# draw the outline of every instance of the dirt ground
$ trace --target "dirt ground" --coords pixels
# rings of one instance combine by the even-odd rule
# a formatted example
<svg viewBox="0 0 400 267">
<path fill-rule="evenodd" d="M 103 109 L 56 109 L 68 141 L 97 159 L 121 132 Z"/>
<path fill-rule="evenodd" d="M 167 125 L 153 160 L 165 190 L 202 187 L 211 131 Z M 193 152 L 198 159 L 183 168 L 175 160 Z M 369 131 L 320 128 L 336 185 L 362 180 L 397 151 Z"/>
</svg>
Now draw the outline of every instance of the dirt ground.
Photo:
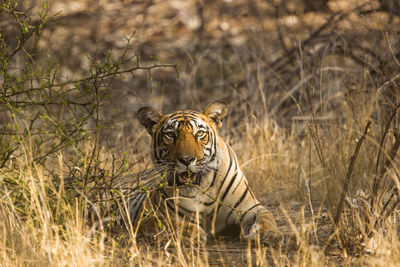
<svg viewBox="0 0 400 267">
<path fill-rule="evenodd" d="M 271 211 L 274 215 L 280 231 L 285 235 L 285 243 L 280 245 L 260 245 L 255 242 L 251 242 L 230 236 L 218 236 L 215 238 L 209 238 L 205 247 L 199 247 L 187 245 L 183 242 L 184 247 L 180 247 L 179 251 L 186 251 L 194 254 L 207 261 L 205 263 L 211 266 L 263 266 L 267 263 L 272 266 L 284 266 L 295 265 L 304 260 L 299 255 L 299 251 L 301 244 L 297 241 L 297 237 L 307 242 L 307 250 L 310 246 L 319 253 L 323 254 L 330 234 L 332 229 L 331 225 L 331 221 L 327 216 L 326 210 L 320 208 L 317 202 L 313 207 L 313 215 L 309 208 L 300 206 L 293 206 L 289 209 L 287 208 L 283 209 L 278 207 L 270 207 Z M 152 248 L 157 247 L 155 253 L 159 253 L 159 250 L 163 250 L 166 255 L 175 255 L 179 252 L 174 246 L 167 242 L 163 242 L 162 245 L 153 243 L 150 239 L 139 238 L 137 242 L 143 246 L 148 247 L 147 251 L 152 253 Z M 335 251 L 335 245 L 333 245 L 331 250 L 324 257 L 328 263 L 332 265 L 343 262 L 342 256 Z M 264 254 L 260 257 L 259 252 Z M 260 258 L 265 261 L 259 262 Z"/>
</svg>

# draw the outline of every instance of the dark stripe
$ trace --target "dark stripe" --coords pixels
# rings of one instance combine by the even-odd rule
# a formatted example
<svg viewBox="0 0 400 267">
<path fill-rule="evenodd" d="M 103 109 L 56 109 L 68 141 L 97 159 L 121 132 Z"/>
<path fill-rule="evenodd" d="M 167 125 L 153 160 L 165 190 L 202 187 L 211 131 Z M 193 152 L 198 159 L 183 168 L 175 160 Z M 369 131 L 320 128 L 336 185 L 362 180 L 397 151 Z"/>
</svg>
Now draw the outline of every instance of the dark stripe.
<svg viewBox="0 0 400 267">
<path fill-rule="evenodd" d="M 189 110 L 185 112 L 188 112 L 186 113 L 194 116 L 198 116 L 200 113 L 196 111 Z"/>
<path fill-rule="evenodd" d="M 219 194 L 219 193 L 221 190 L 222 186 L 223 186 L 226 179 L 230 172 L 232 165 L 232 160 L 231 156 L 230 151 L 228 151 L 230 164 L 229 165 L 227 172 L 217 192 L 217 198 Z M 218 199 L 215 199 L 210 202 L 206 203 L 204 203 L 205 206 L 209 206 L 214 203 Z"/>
<path fill-rule="evenodd" d="M 237 175 L 237 169 L 236 171 L 230 182 L 223 195 L 222 194 L 221 202 L 223 202 L 229 191 L 233 184 L 236 179 Z"/>
<path fill-rule="evenodd" d="M 250 229 L 254 224 L 257 218 L 258 217 L 254 214 L 252 219 L 253 221 L 249 224 L 247 229 L 245 229 L 245 233 L 248 234 L 249 234 L 249 231 Z"/>
<path fill-rule="evenodd" d="M 140 197 L 139 197 L 137 205 L 142 205 L 141 207 L 139 206 L 136 211 L 136 213 L 133 219 L 133 221 L 132 218 L 131 217 L 132 222 L 134 223 L 132 224 L 138 223 L 138 215 L 141 214 L 142 211 L 144 207 L 143 206 L 143 198 L 147 195 L 145 194 L 144 194 Z"/>
<path fill-rule="evenodd" d="M 186 208 L 181 207 L 178 205 L 171 206 L 169 202 L 173 199 L 167 199 L 170 198 L 166 193 L 164 189 L 163 187 L 161 190 L 162 193 L 161 197 L 167 205 L 170 210 L 175 211 L 175 207 L 178 207 L 178 209 L 177 211 L 179 216 L 182 217 L 189 217 L 178 210 L 181 209 L 190 213 L 193 213 L 193 211 L 185 209 Z"/>
<path fill-rule="evenodd" d="M 157 132 L 153 137 L 153 155 L 155 159 L 157 159 L 156 150 L 158 149 L 157 142 Z"/>
<path fill-rule="evenodd" d="M 221 198 L 220 202 L 223 203 L 225 198 L 227 195 L 231 187 L 236 179 L 237 175 L 237 172 L 236 172 L 225 191 Z M 217 212 L 218 211 L 222 208 L 222 205 L 219 205 Z"/>
<path fill-rule="evenodd" d="M 191 222 L 193 223 L 194 222 L 191 218 L 191 217 L 188 216 L 181 212 L 180 213 L 180 209 L 184 209 L 181 207 L 180 207 L 174 203 L 174 206 L 171 206 L 170 204 L 170 200 L 169 202 L 166 198 L 165 201 L 169 209 L 173 212 L 177 212 L 177 213 L 180 217 L 185 218 Z M 175 209 L 175 207 L 178 207 L 178 210 Z"/>
<path fill-rule="evenodd" d="M 182 210 L 186 212 L 191 214 L 195 213 L 195 211 L 187 209 L 179 205 L 174 205 L 177 207 L 178 207 L 179 210 Z M 183 199 L 179 200 L 182 201 L 182 200 Z"/>
<path fill-rule="evenodd" d="M 213 145 L 214 147 L 214 153 L 211 158 L 210 161 L 214 161 L 215 158 L 217 153 L 217 144 L 216 135 L 212 130 L 213 136 L 213 138 L 212 139 L 214 143 Z"/>
<path fill-rule="evenodd" d="M 259 203 L 257 204 L 256 204 L 251 207 L 246 211 L 244 212 L 240 219 L 240 221 L 242 221 L 245 215 L 249 212 L 251 212 L 249 211 L 255 208 L 255 207 L 262 206 L 262 205 L 263 204 Z"/>
<path fill-rule="evenodd" d="M 133 220 L 136 214 L 136 211 L 134 214 L 134 210 L 139 208 L 137 204 L 138 202 L 138 197 L 139 199 L 141 195 L 139 194 L 135 194 L 135 195 L 129 198 L 126 203 L 128 207 L 129 217 L 132 223 L 133 222 L 135 221 Z"/>
<path fill-rule="evenodd" d="M 238 184 L 232 192 L 233 195 L 237 189 L 241 184 L 241 181 L 239 181 Z"/>
<path fill-rule="evenodd" d="M 165 148 L 162 147 L 163 143 L 162 138 L 162 136 L 160 132 L 158 132 L 156 138 L 157 141 L 156 146 L 157 159 L 159 160 L 163 160 L 163 155 L 162 155 L 164 151 Z"/>
<path fill-rule="evenodd" d="M 245 198 L 248 192 L 248 188 L 247 187 L 245 191 L 242 195 L 238 202 L 234 205 L 233 209 L 231 209 L 231 210 L 226 218 L 225 223 L 225 225 L 228 225 L 228 221 L 231 214 L 233 213 L 234 209 L 236 209 L 242 202 Z"/>
<path fill-rule="evenodd" d="M 175 129 L 172 125 L 168 125 L 162 130 L 165 132 L 168 130 L 175 130 Z"/>
<path fill-rule="evenodd" d="M 187 118 L 194 119 L 192 120 L 196 119 L 200 119 L 199 117 L 194 114 L 176 113 L 178 114 L 174 114 L 167 119 L 167 121 L 172 120 L 176 120 L 181 119 L 185 120 Z"/>
<path fill-rule="evenodd" d="M 169 201 L 166 199 L 164 199 L 164 201 L 167 205 L 168 208 L 173 212 L 177 212 L 179 216 L 183 218 L 186 217 L 185 214 L 184 214 L 178 210 L 175 209 L 175 205 L 173 206 L 171 206 L 170 201 Z"/>
<path fill-rule="evenodd" d="M 239 201 L 235 204 L 234 208 L 237 208 L 245 198 L 249 190 L 250 189 L 246 188 L 245 192 L 244 192 Z"/>
<path fill-rule="evenodd" d="M 213 187 L 214 183 L 215 183 L 216 177 L 219 170 L 218 168 L 215 172 L 214 170 L 214 173 L 211 185 L 210 184 L 209 188 Z"/>
</svg>

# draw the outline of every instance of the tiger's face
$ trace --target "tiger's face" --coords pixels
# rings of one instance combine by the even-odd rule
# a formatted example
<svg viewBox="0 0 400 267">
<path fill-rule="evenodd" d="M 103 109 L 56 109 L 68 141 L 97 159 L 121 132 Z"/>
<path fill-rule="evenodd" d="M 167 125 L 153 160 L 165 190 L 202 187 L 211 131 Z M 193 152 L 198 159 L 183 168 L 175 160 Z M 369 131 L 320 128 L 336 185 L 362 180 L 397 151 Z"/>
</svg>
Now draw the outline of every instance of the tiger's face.
<svg viewBox="0 0 400 267">
<path fill-rule="evenodd" d="M 176 184 L 177 185 L 192 184 L 199 185 L 203 176 L 207 174 L 210 170 L 216 168 L 217 132 L 221 126 L 221 122 L 227 113 L 227 107 L 225 103 L 219 102 L 215 102 L 209 105 L 203 113 L 189 110 L 183 111 L 179 111 L 165 115 L 150 107 L 141 108 L 138 112 L 139 121 L 145 126 L 148 132 L 152 137 L 153 160 L 156 166 L 167 169 L 168 173 L 168 181 L 170 185 Z"/>
</svg>

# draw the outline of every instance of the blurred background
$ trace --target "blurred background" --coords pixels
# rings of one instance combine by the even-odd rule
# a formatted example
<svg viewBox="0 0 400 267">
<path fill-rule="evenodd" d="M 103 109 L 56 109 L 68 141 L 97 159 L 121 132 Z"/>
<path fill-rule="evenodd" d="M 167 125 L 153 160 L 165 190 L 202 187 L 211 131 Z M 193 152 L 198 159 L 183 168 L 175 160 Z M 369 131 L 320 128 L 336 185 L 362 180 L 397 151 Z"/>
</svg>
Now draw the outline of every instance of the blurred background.
<svg viewBox="0 0 400 267">
<path fill-rule="evenodd" d="M 251 108 L 258 116 L 284 117 L 288 125 L 299 116 L 307 115 L 311 105 L 302 103 L 309 101 L 308 90 L 315 103 L 315 112 L 325 111 L 323 115 L 332 119 L 337 115 L 328 113 L 348 97 L 362 97 L 383 81 L 382 77 L 393 73 L 399 66 L 395 63 L 399 57 L 399 39 L 397 34 L 399 29 L 400 3 L 396 0 L 365 1 L 361 0 L 285 0 L 263 1 L 259 0 L 217 1 L 200 0 L 134 1 L 99 1 L 81 0 L 61 1 L 53 0 L 48 2 L 48 14 L 49 20 L 37 42 L 39 47 L 34 56 L 39 61 L 53 60 L 60 66 L 58 79 L 79 78 L 85 76 L 90 65 L 89 56 L 100 58 L 111 52 L 118 56 L 126 50 L 130 37 L 128 56 L 136 55 L 144 66 L 162 62 L 178 65 L 179 78 L 173 70 L 162 69 L 153 73 L 151 93 L 147 73 L 128 76 L 113 82 L 112 91 L 119 108 L 123 108 L 130 112 L 121 111 L 124 117 L 144 104 L 149 104 L 166 111 L 183 108 L 201 109 L 216 98 L 231 104 L 235 111 Z M 40 5 L 38 1 L 20 1 L 18 8 L 35 16 Z M 16 27 L 3 16 L 1 26 L 3 31 L 10 34 Z M 16 41 L 9 35 L 8 42 Z"/>
<path fill-rule="evenodd" d="M 92 131 L 101 120 L 101 144 L 108 148 L 132 155 L 149 150 L 146 133 L 136 120 L 136 110 L 145 105 L 150 105 L 166 113 L 179 109 L 202 110 L 215 99 L 229 103 L 230 113 L 221 133 L 235 148 L 242 162 L 250 161 L 249 165 L 256 164 L 259 171 L 254 176 L 266 177 L 272 173 L 273 181 L 268 180 L 285 191 L 288 180 L 279 186 L 280 176 L 291 176 L 295 188 L 300 191 L 298 181 L 302 175 L 301 166 L 295 164 L 312 154 L 321 161 L 323 156 L 317 149 L 325 143 L 334 146 L 341 142 L 345 130 L 353 129 L 350 140 L 361 133 L 367 118 L 371 115 L 378 125 L 383 125 L 391 110 L 399 102 L 400 14 L 400 2 L 396 0 L 365 1 L 361 0 L 234 0 L 217 1 L 203 0 L 128 1 L 95 0 L 65 1 L 18 1 L 17 14 L 2 12 L 0 25 L 9 51 L 19 46 L 21 32 L 17 26 L 25 19 L 31 30 L 45 13 L 46 20 L 38 35 L 25 43 L 23 49 L 17 50 L 8 64 L 15 76 L 27 72 L 26 61 L 49 71 L 48 80 L 66 90 L 74 84 L 78 93 L 73 100 L 86 99 L 88 103 L 70 110 L 87 112 L 87 105 L 96 101 L 88 96 L 91 88 L 97 88 L 95 79 L 99 73 L 112 73 L 138 66 L 145 68 L 118 74 L 100 82 L 101 105 L 96 110 L 97 117 L 86 120 L 81 128 Z M 304 151 L 305 136 L 316 137 L 315 148 Z M 57 109 L 54 121 L 67 121 L 73 117 Z M 2 119 L 5 126 L 10 120 L 10 115 L 6 111 Z M 268 160 L 268 157 L 284 157 L 286 160 Z M 287 168 L 293 171 L 284 174 L 278 170 Z M 107 71 L 99 72 L 108 63 L 111 67 Z M 30 84 L 41 84 L 36 80 Z M 343 153 L 348 158 L 350 152 Z"/>
</svg>

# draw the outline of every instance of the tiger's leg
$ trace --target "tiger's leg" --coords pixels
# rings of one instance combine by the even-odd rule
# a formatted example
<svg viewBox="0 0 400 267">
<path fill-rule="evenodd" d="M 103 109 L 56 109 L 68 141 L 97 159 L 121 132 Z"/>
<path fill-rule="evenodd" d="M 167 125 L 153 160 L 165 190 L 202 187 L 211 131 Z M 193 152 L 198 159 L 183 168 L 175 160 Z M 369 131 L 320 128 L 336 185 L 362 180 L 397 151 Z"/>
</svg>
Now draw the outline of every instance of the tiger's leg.
<svg viewBox="0 0 400 267">
<path fill-rule="evenodd" d="M 125 224 L 128 226 L 132 227 L 133 231 L 137 232 L 140 225 L 141 225 L 141 221 L 144 216 L 145 218 L 145 213 L 148 213 L 146 205 L 148 201 L 148 194 L 145 192 L 139 192 L 129 197 L 126 201 L 126 208 L 127 208 L 126 212 L 129 217 L 125 219 L 127 220 Z"/>
<path fill-rule="evenodd" d="M 198 224 L 187 221 L 183 221 L 185 222 L 180 222 L 180 227 L 176 228 L 183 232 L 181 233 L 182 237 L 188 240 L 192 240 L 196 242 L 206 242 L 207 240 L 207 234 L 202 227 Z"/>
<path fill-rule="evenodd" d="M 186 240 L 191 240 L 205 242 L 207 239 L 207 235 L 206 231 L 202 228 L 203 219 L 201 213 L 193 212 L 195 213 L 184 213 L 181 209 L 183 208 L 178 205 L 177 199 L 164 199 L 163 205 L 160 205 L 159 210 L 160 214 L 162 214 L 163 220 L 170 230 L 167 232 L 175 233 L 177 237 L 181 237 Z"/>
<path fill-rule="evenodd" d="M 260 238 L 262 242 L 272 245 L 281 245 L 284 241 L 284 236 L 279 230 L 275 221 L 274 217 L 271 212 L 270 212 L 264 208 L 259 210 L 255 213 L 248 213 L 244 215 L 242 224 L 244 233 L 243 234 L 244 237 L 253 240 Z"/>
</svg>

